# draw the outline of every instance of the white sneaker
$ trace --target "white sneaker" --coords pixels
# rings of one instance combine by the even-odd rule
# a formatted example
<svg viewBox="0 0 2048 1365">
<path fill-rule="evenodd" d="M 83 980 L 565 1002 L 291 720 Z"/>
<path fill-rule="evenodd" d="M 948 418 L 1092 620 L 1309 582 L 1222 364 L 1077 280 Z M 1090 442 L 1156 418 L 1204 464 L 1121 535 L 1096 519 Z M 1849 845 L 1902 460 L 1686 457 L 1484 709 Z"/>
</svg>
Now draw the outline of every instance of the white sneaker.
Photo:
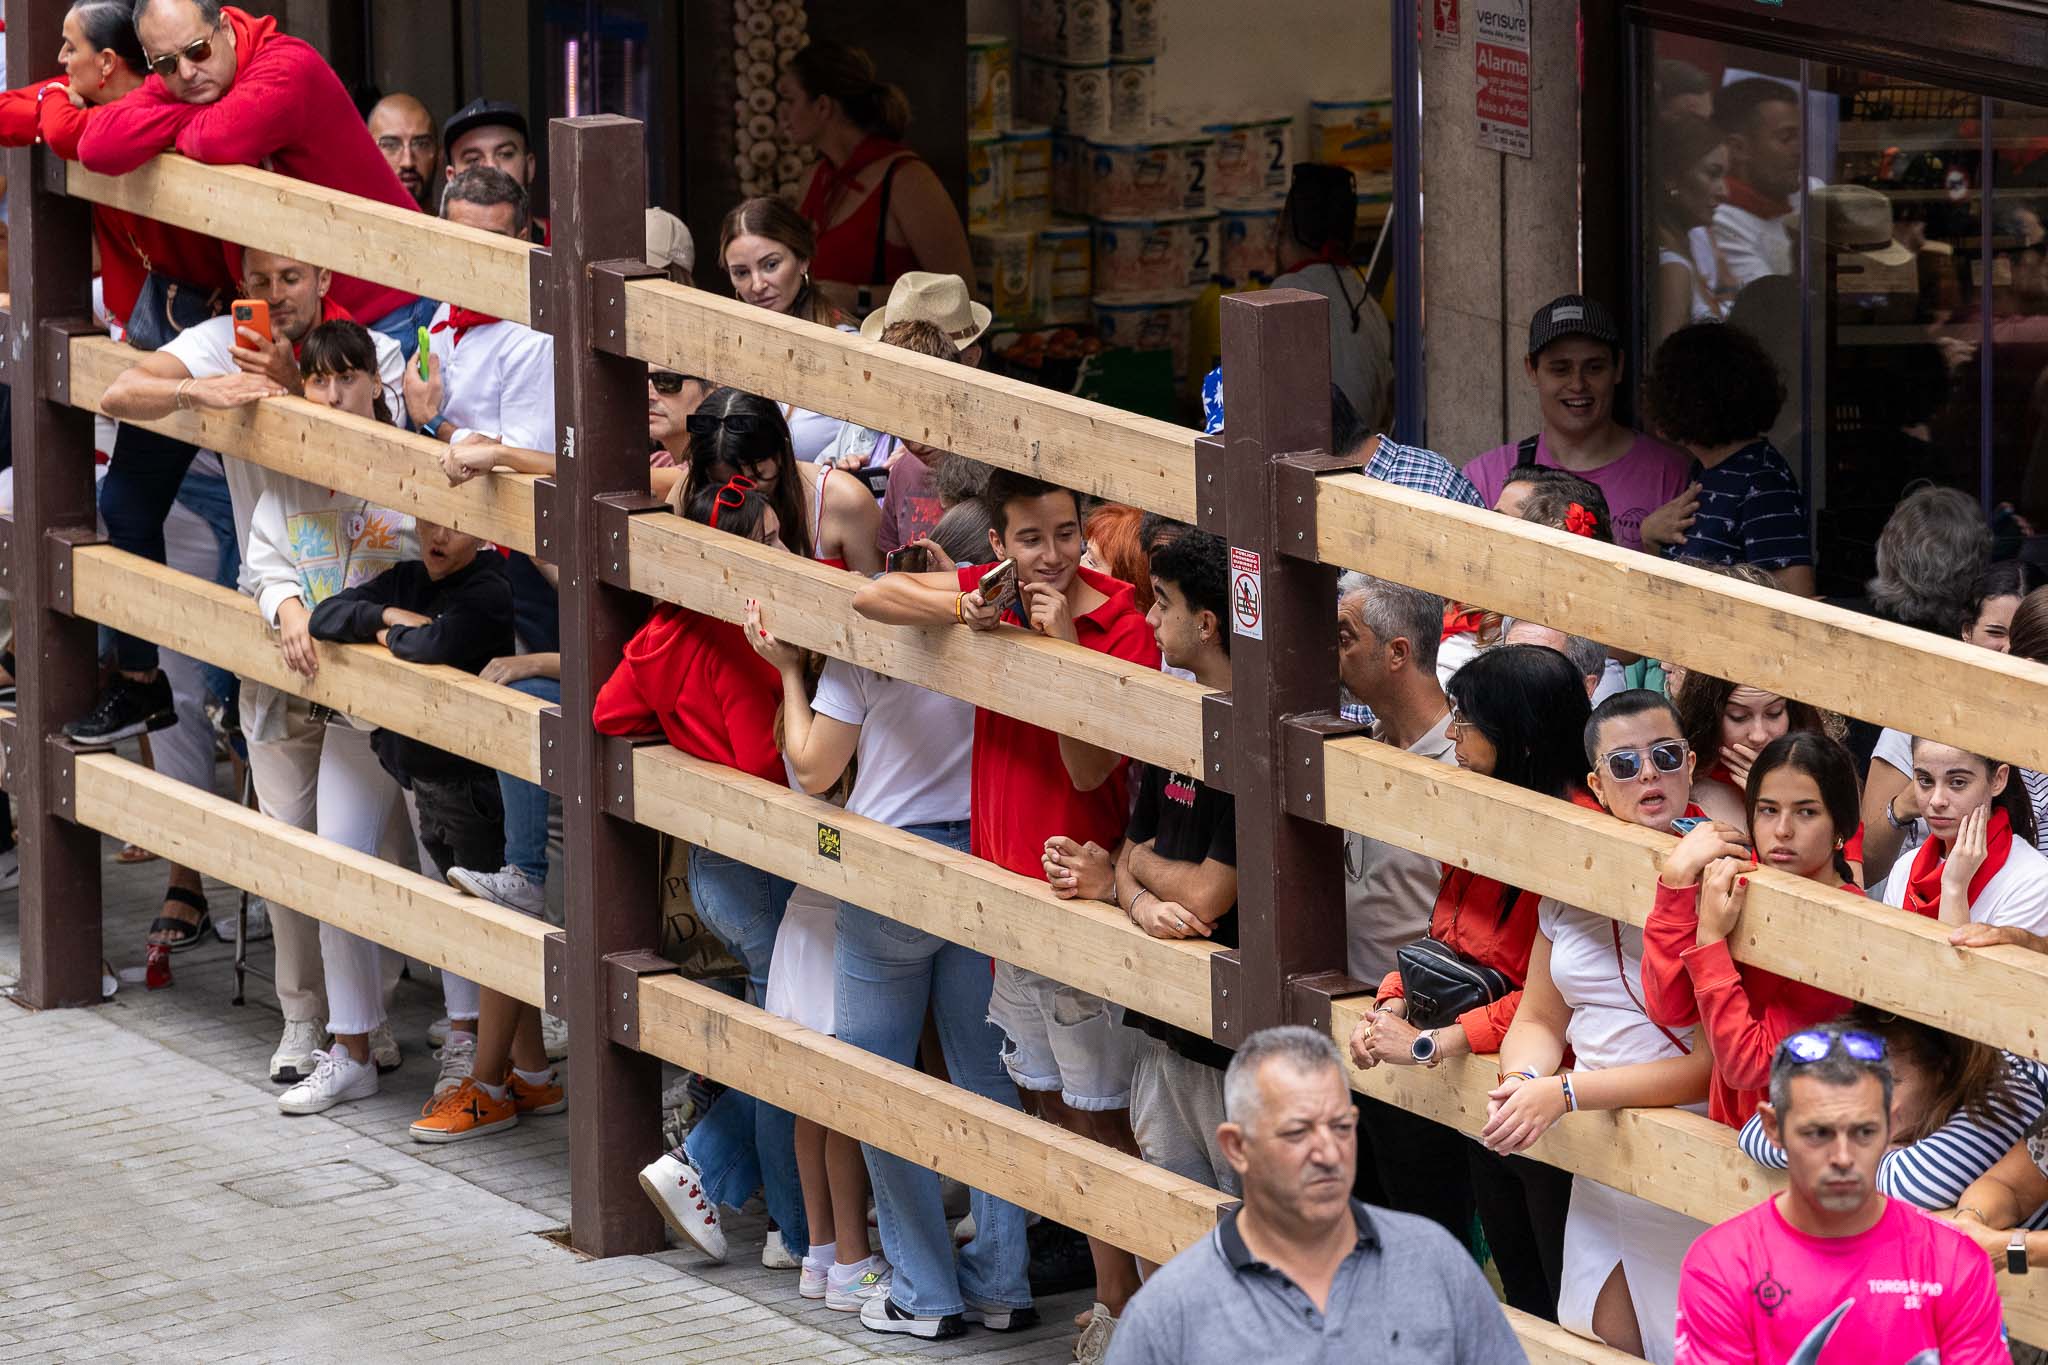
<svg viewBox="0 0 2048 1365">
<path fill-rule="evenodd" d="M 432 1094 L 437 1097 L 453 1089 L 472 1075 L 476 1045 L 474 1035 L 463 1033 L 452 1033 L 437 1054 L 440 1070 Z"/>
<path fill-rule="evenodd" d="M 541 1018 L 541 1030 L 546 1057 L 552 1061 L 561 1061 L 569 1056 L 569 1027 L 566 1020 L 543 1011 Z"/>
<path fill-rule="evenodd" d="M 800 1261 L 789 1252 L 779 1229 L 770 1228 L 767 1232 L 760 1261 L 764 1268 L 782 1270 L 798 1268 Z"/>
<path fill-rule="evenodd" d="M 426 1035 L 431 1048 L 439 1049 L 445 1046 L 452 1027 L 450 1018 L 444 1015 L 429 1025 Z"/>
<path fill-rule="evenodd" d="M 545 906 L 545 885 L 531 881 L 524 872 L 509 864 L 494 873 L 453 867 L 446 872 L 446 879 L 450 884 L 467 893 L 534 917 L 542 917 Z"/>
<path fill-rule="evenodd" d="M 0 853 L 0 891 L 16 889 L 19 885 L 21 873 L 18 848 L 12 848 Z"/>
<path fill-rule="evenodd" d="M 891 1290 L 892 1268 L 880 1254 L 873 1254 L 866 1270 L 843 1284 L 830 1275 L 825 1300 L 828 1309 L 843 1312 L 861 1312 L 869 1300 L 877 1297 L 887 1298 Z"/>
<path fill-rule="evenodd" d="M 1075 1360 L 1078 1365 L 1104 1365 L 1118 1320 L 1109 1314 L 1105 1306 L 1098 1302 L 1093 1305 L 1089 1324 L 1083 1331 L 1075 1347 Z"/>
<path fill-rule="evenodd" d="M 402 1065 L 402 1053 L 387 1023 L 378 1025 L 368 1036 L 367 1041 L 371 1059 L 380 1075 L 396 1071 Z"/>
<path fill-rule="evenodd" d="M 974 1215 L 971 1210 L 954 1223 L 952 1234 L 956 1246 L 964 1246 L 974 1240 L 977 1229 Z"/>
<path fill-rule="evenodd" d="M 270 1073 L 272 1081 L 283 1084 L 292 1084 L 308 1078 L 314 1069 L 317 1051 L 327 1035 L 324 1023 L 316 1020 L 298 1021 L 286 1020 L 279 1043 L 270 1060 Z"/>
<path fill-rule="evenodd" d="M 694 1168 L 673 1153 L 667 1153 L 641 1170 L 638 1177 L 641 1187 L 655 1204 L 666 1224 L 682 1238 L 716 1262 L 723 1263 L 728 1255 L 727 1241 L 717 1214 Z"/>
<path fill-rule="evenodd" d="M 802 1298 L 813 1300 L 824 1299 L 827 1295 L 831 1266 L 830 1262 L 815 1266 L 807 1256 L 802 1264 L 800 1272 L 799 1293 Z"/>
<path fill-rule="evenodd" d="M 303 1115 L 319 1113 L 341 1102 L 368 1098 L 378 1094 L 378 1074 L 375 1066 L 367 1062 L 357 1062 L 343 1049 L 338 1049 L 314 1052 L 315 1065 L 312 1075 L 284 1092 L 278 1099 L 279 1109 L 286 1114 Z"/>
<path fill-rule="evenodd" d="M 250 942 L 268 941 L 274 936 L 266 903 L 260 898 L 251 897 L 247 914 L 248 934 Z M 237 918 L 231 914 L 214 920 L 214 932 L 220 942 L 232 946 L 236 943 L 237 931 Z"/>
</svg>

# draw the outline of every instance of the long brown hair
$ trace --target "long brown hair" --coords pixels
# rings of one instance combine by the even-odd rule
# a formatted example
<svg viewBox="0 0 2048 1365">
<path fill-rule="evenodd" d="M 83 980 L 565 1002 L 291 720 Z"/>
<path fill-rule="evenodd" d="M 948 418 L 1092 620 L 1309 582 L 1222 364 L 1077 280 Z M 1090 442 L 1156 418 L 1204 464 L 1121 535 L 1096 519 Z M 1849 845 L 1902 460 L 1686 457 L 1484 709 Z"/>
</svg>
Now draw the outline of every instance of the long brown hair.
<svg viewBox="0 0 2048 1365">
<path fill-rule="evenodd" d="M 788 68 L 808 96 L 833 98 L 847 119 L 865 134 L 901 141 L 912 119 L 912 108 L 901 87 L 880 80 L 874 61 L 865 50 L 818 39 L 792 56 Z"/>
<path fill-rule="evenodd" d="M 759 236 L 778 243 L 805 263 L 804 284 L 789 310 L 791 315 L 834 327 L 847 320 L 839 310 L 822 300 L 812 286 L 808 268 L 817 251 L 814 226 L 794 207 L 781 198 L 763 196 L 745 200 L 730 210 L 721 223 L 718 250 L 719 268 L 724 269 L 727 250 L 739 236 Z"/>
<path fill-rule="evenodd" d="M 1683 736 L 1704 767 L 1712 768 L 1718 760 L 1721 747 L 1720 737 L 1723 711 L 1735 690 L 1743 684 L 1689 670 L 1675 699 Z M 1810 732 L 1825 735 L 1830 733 L 1829 716 L 1811 704 L 1786 697 L 1788 733 Z"/>
<path fill-rule="evenodd" d="M 1888 1055 L 1909 1057 L 1929 1073 L 1928 1106 L 1911 1130 L 1891 1134 L 1893 1143 L 1910 1143 L 1926 1138 L 1959 1114 L 1981 1121 L 1989 1117 L 1989 1105 L 2008 1094 L 2011 1081 L 2003 1055 L 1997 1048 L 1859 1003 L 1839 1020 L 1842 1028 L 1873 1033 L 1884 1040 Z"/>
<path fill-rule="evenodd" d="M 2009 647 L 2013 655 L 2038 662 L 2048 662 L 2048 586 L 2027 593 L 2015 611 L 2010 628 Z"/>
</svg>

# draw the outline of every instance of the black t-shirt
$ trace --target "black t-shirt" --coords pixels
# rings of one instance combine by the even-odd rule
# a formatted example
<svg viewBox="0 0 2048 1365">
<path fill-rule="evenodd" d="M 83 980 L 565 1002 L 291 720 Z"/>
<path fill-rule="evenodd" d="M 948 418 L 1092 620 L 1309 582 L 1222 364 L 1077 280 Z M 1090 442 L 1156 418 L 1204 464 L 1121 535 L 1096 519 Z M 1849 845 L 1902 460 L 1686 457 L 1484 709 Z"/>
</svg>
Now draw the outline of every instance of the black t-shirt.
<svg viewBox="0 0 2048 1365">
<path fill-rule="evenodd" d="M 1198 863 L 1211 859 L 1230 866 L 1236 866 L 1234 799 L 1229 793 L 1208 788 L 1186 775 L 1143 764 L 1139 765 L 1137 797 L 1125 835 L 1133 843 L 1151 842 L 1157 856 L 1179 862 Z M 1227 1067 L 1232 1051 L 1202 1036 L 1135 1012 L 1127 1012 L 1124 1022 L 1166 1042 L 1187 1059 L 1218 1068 Z M 1234 906 L 1213 925 L 1209 941 L 1230 949 L 1238 946 L 1237 912 Z"/>
</svg>

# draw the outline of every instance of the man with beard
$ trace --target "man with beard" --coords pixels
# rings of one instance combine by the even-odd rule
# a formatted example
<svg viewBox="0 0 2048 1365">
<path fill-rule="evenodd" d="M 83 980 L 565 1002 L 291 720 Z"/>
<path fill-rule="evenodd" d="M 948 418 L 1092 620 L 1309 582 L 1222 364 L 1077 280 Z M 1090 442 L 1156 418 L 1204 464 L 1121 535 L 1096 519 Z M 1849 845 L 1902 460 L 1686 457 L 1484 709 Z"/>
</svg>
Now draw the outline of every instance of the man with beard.
<svg viewBox="0 0 2048 1365">
<path fill-rule="evenodd" d="M 410 94 L 398 93 L 385 97 L 372 109 L 366 121 L 370 135 L 406 190 L 426 213 L 437 213 L 440 178 L 441 147 L 431 114 L 419 100 Z"/>
</svg>

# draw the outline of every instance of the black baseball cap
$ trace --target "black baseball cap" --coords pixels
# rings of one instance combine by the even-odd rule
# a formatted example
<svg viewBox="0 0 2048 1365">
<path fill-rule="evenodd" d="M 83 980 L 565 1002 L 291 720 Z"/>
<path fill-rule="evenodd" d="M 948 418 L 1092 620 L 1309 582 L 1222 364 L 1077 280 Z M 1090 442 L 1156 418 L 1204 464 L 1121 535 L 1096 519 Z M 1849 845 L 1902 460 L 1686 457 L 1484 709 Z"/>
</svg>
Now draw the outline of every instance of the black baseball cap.
<svg viewBox="0 0 2048 1365">
<path fill-rule="evenodd" d="M 1536 311 L 1530 325 L 1527 355 L 1533 358 L 1554 341 L 1573 336 L 1584 336 L 1616 349 L 1621 345 L 1618 328 L 1605 308 L 1595 300 L 1579 294 L 1569 294 L 1553 300 Z"/>
<path fill-rule="evenodd" d="M 466 106 L 451 117 L 443 128 L 444 155 L 451 153 L 454 143 L 468 132 L 480 127 L 502 126 L 516 129 L 531 150 L 532 144 L 528 122 L 521 108 L 513 103 L 479 99 Z"/>
</svg>

